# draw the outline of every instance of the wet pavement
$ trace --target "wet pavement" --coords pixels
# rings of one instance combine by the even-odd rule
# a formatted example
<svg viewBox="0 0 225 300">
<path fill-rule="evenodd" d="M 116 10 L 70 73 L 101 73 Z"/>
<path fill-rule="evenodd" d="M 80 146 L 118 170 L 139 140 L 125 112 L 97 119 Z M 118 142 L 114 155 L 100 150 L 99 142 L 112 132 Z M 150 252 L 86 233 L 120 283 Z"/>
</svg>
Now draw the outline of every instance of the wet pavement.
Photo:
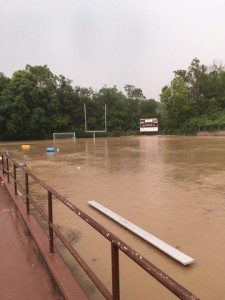
<svg viewBox="0 0 225 300">
<path fill-rule="evenodd" d="M 59 300 L 63 299 L 49 272 L 48 271 L 44 261 L 35 243 L 23 222 L 18 211 L 10 197 L 5 186 L 1 182 L 0 187 L 0 271 L 0 299 L 5 300 L 12 299 L 21 300 L 19 299 L 28 300 L 41 300 L 39 299 L 51 300 L 55 299 Z"/>
</svg>

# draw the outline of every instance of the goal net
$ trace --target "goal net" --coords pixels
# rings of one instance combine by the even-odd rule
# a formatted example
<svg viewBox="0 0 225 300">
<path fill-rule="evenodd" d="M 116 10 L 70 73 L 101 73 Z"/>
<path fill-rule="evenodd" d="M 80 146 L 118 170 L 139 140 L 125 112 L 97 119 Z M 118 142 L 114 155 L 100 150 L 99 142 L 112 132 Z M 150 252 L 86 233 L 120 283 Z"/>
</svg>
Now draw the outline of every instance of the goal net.
<svg viewBox="0 0 225 300">
<path fill-rule="evenodd" d="M 53 133 L 53 141 L 60 140 L 58 139 L 63 140 L 74 140 L 76 139 L 75 134 L 75 132 L 64 132 L 60 133 Z"/>
</svg>

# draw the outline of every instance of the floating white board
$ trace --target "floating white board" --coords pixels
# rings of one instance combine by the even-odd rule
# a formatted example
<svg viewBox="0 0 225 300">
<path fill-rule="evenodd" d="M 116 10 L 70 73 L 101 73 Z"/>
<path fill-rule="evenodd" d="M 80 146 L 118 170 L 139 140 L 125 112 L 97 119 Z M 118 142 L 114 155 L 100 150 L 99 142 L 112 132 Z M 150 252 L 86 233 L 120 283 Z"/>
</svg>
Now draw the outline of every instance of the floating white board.
<svg viewBox="0 0 225 300">
<path fill-rule="evenodd" d="M 134 233 L 159 249 L 179 262 L 184 265 L 186 265 L 190 264 L 194 262 L 194 259 L 188 256 L 177 249 L 164 242 L 146 231 L 141 228 L 130 222 L 126 219 L 117 214 L 103 206 L 97 202 L 93 200 L 92 201 L 88 201 L 89 205 L 90 205 L 103 213 L 109 217 Z"/>
</svg>

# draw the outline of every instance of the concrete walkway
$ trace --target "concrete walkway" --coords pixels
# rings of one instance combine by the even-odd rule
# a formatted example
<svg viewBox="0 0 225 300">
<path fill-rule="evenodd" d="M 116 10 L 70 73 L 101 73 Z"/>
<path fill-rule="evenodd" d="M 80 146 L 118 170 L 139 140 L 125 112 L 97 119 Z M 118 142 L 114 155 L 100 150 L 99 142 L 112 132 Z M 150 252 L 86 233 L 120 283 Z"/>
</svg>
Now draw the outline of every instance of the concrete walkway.
<svg viewBox="0 0 225 300">
<path fill-rule="evenodd" d="M 26 227 L 22 221 L 19 213 L 9 195 L 4 185 L 1 182 L 0 187 L 0 271 L 0 299 L 4 300 L 13 299 L 19 300 L 21 299 L 26 300 L 30 299 L 34 300 L 47 299 L 51 300 L 56 299 L 63 299 L 58 289 L 54 283 L 41 256 L 35 242 L 30 235 Z"/>
</svg>

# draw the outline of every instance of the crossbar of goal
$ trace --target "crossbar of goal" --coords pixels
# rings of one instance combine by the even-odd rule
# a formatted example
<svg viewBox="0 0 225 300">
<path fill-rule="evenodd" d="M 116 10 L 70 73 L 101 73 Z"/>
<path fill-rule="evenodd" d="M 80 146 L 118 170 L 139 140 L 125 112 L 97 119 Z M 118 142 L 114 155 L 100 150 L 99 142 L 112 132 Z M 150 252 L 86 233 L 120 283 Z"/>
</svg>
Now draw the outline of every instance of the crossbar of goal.
<svg viewBox="0 0 225 300">
<path fill-rule="evenodd" d="M 70 139 L 74 140 L 76 137 L 75 132 L 56 132 L 58 133 L 53 133 L 53 141 L 57 140 L 58 139 Z"/>
</svg>

